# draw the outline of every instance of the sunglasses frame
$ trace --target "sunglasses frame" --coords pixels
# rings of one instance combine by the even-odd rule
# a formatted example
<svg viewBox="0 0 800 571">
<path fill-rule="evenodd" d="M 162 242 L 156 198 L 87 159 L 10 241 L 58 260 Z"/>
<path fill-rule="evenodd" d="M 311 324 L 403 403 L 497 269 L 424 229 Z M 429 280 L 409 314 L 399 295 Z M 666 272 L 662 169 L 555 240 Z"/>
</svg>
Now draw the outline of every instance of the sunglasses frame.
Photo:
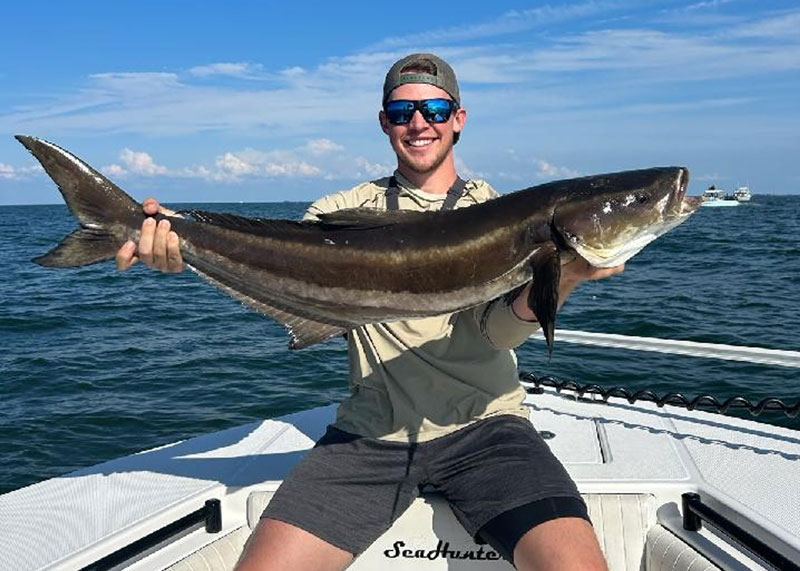
<svg viewBox="0 0 800 571">
<path fill-rule="evenodd" d="M 384 103 L 383 108 L 385 114 L 388 122 L 393 125 L 407 125 L 411 120 L 415 112 L 419 111 L 424 119 L 429 123 L 439 124 L 447 122 L 460 107 L 454 100 L 440 97 L 419 100 L 401 99 L 391 100 Z M 412 104 L 413 108 L 411 110 L 407 122 L 400 121 L 396 122 L 391 119 L 388 109 L 390 103 L 401 102 L 405 104 Z M 428 111 L 427 106 L 430 101 L 443 101 L 447 102 L 449 106 L 449 110 L 445 119 L 438 121 L 434 120 L 435 113 Z M 431 118 L 426 117 L 426 112 Z"/>
</svg>

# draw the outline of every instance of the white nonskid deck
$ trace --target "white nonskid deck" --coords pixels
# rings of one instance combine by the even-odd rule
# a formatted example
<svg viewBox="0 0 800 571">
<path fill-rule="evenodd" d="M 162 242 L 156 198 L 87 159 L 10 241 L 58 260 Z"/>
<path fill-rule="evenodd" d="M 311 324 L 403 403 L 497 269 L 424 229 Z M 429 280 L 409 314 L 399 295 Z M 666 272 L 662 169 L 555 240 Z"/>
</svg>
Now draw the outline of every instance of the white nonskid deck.
<svg viewBox="0 0 800 571">
<path fill-rule="evenodd" d="M 682 492 L 699 492 L 704 502 L 736 522 L 748 524 L 755 535 L 793 561 L 800 561 L 800 432 L 719 415 L 611 399 L 611 404 L 576 401 L 548 391 L 528 398 L 532 423 L 541 431 L 555 435 L 547 441 L 578 484 L 587 501 L 595 528 L 612 569 L 689 569 L 688 560 L 703 570 L 710 560 L 723 569 L 758 569 L 705 525 L 700 533 L 683 531 L 680 514 Z M 258 516 L 285 475 L 322 434 L 336 410 L 330 406 L 215 433 L 95 466 L 0 496 L 0 570 L 81 569 L 203 506 L 207 498 L 222 500 L 222 531 L 214 534 L 198 529 L 168 542 L 131 565 L 137 569 L 198 569 L 230 569 Z M 509 569 L 488 546 L 476 545 L 463 531 L 444 502 L 436 496 L 423 496 L 385 535 L 357 560 L 352 569 Z"/>
</svg>

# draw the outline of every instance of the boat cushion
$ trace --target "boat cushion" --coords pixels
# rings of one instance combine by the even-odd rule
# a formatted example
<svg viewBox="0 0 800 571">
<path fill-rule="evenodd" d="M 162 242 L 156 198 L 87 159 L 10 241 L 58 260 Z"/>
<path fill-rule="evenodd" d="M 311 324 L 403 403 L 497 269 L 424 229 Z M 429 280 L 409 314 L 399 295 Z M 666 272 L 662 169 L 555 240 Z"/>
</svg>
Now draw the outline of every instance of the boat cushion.
<svg viewBox="0 0 800 571">
<path fill-rule="evenodd" d="M 719 571 L 718 567 L 714 565 L 692 547 L 662 526 L 657 524 L 648 531 L 645 550 L 646 563 L 645 570 L 650 571 Z"/>
<path fill-rule="evenodd" d="M 255 528 L 259 521 L 262 513 L 271 499 L 275 492 L 273 491 L 254 491 L 249 494 L 247 501 L 247 522 L 251 530 Z"/>
</svg>

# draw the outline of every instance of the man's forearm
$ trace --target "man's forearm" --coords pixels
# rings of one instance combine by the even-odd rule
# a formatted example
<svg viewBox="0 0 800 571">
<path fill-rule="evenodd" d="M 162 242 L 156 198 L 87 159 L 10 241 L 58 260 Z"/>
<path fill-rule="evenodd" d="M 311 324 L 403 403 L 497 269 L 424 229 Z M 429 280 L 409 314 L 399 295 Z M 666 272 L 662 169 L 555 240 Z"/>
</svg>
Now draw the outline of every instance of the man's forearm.
<svg viewBox="0 0 800 571">
<path fill-rule="evenodd" d="M 537 317 L 528 304 L 528 298 L 532 285 L 531 281 L 521 291 L 512 303 L 512 310 L 517 317 L 525 321 L 538 321 Z M 572 292 L 580 282 L 579 280 L 561 279 L 559 283 L 558 292 L 558 307 L 560 308 Z"/>
</svg>

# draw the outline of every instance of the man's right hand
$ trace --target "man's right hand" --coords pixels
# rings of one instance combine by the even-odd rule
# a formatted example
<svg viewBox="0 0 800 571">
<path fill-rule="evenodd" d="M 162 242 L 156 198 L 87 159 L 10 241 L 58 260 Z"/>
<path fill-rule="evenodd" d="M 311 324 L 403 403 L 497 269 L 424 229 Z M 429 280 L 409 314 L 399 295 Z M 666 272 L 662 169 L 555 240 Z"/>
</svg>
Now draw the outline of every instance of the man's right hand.
<svg viewBox="0 0 800 571">
<path fill-rule="evenodd" d="M 127 241 L 118 251 L 115 258 L 117 268 L 121 270 L 128 269 L 140 260 L 149 267 L 169 273 L 178 273 L 184 269 L 184 263 L 180 251 L 178 235 L 171 229 L 169 220 L 162 220 L 158 223 L 152 218 L 146 218 L 142 225 L 141 233 L 138 245 L 132 241 Z M 161 207 L 155 199 L 149 198 L 143 202 L 143 211 L 148 215 L 154 215 L 158 213 L 169 215 L 176 215 L 173 211 Z"/>
</svg>

